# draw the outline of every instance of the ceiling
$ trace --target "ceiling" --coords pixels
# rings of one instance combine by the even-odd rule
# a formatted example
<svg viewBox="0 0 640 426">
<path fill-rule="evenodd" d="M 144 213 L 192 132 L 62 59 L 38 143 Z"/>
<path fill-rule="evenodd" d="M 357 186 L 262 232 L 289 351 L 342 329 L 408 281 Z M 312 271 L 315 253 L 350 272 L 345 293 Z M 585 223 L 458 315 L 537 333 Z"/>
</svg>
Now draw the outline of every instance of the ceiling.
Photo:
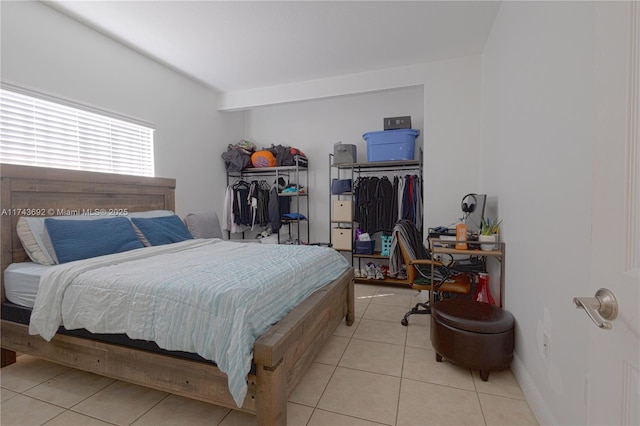
<svg viewBox="0 0 640 426">
<path fill-rule="evenodd" d="M 221 92 L 229 92 L 411 65 L 449 58 L 481 54 L 501 2 L 477 1 L 140 1 L 51 1 L 46 4 L 152 58 Z"/>
</svg>

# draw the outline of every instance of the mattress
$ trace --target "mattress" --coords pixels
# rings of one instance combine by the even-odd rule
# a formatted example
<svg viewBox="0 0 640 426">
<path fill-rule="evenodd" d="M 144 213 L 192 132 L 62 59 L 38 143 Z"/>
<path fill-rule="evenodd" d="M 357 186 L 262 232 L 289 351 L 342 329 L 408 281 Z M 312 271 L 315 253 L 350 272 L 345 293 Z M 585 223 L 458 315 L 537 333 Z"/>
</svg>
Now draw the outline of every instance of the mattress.
<svg viewBox="0 0 640 426">
<path fill-rule="evenodd" d="M 4 272 L 4 281 L 5 293 L 7 300 L 17 305 L 29 308 L 33 308 L 40 282 L 41 275 L 51 267 L 32 262 L 12 263 Z"/>
</svg>

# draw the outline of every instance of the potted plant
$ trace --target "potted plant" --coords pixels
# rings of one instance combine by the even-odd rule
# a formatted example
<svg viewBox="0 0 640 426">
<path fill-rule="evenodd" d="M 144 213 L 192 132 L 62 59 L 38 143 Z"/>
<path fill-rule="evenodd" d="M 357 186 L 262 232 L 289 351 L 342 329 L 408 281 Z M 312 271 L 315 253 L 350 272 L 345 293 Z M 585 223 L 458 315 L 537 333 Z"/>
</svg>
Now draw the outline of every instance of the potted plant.
<svg viewBox="0 0 640 426">
<path fill-rule="evenodd" d="M 500 229 L 501 220 L 495 219 L 492 220 L 484 218 L 481 220 L 480 231 L 478 238 L 480 242 L 497 242 Z M 481 244 L 481 250 L 490 251 L 496 248 L 496 244 Z"/>
</svg>

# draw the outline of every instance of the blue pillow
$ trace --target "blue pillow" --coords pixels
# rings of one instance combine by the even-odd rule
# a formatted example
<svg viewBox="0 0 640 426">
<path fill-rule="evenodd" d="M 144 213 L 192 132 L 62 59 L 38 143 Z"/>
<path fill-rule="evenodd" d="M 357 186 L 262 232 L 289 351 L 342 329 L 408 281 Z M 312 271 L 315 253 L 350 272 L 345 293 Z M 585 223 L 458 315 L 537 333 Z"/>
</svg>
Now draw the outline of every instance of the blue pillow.
<svg viewBox="0 0 640 426">
<path fill-rule="evenodd" d="M 44 222 L 59 263 L 64 263 L 76 260 L 85 259 L 103 255 L 122 252 L 144 247 L 135 233 L 134 229 L 128 218 L 123 217 L 91 220 L 68 220 L 47 218 Z"/>
<path fill-rule="evenodd" d="M 179 242 L 193 238 L 183 221 L 176 215 L 168 216 L 149 218 L 138 218 L 132 217 L 131 220 L 152 246 L 161 245 Z"/>
</svg>

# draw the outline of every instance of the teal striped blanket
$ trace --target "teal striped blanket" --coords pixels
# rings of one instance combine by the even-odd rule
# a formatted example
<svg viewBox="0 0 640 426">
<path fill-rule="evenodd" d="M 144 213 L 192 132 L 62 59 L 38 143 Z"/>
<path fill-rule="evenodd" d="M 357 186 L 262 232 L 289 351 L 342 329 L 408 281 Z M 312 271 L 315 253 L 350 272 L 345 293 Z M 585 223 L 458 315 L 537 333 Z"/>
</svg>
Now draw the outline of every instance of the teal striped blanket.
<svg viewBox="0 0 640 426">
<path fill-rule="evenodd" d="M 340 276 L 350 266 L 344 257 L 332 249 L 312 246 L 278 245 L 233 242 L 211 239 L 207 240 L 191 240 L 163 246 L 150 247 L 53 266 L 42 276 L 31 319 L 29 331 L 50 341 L 61 324 L 68 329 L 84 328 L 94 333 L 126 333 L 130 338 L 154 341 L 163 349 L 191 352 L 216 362 L 218 368 L 228 376 L 229 389 L 237 405 L 241 406 L 247 391 L 247 375 L 251 368 L 253 345 L 256 339 L 312 293 Z"/>
</svg>

